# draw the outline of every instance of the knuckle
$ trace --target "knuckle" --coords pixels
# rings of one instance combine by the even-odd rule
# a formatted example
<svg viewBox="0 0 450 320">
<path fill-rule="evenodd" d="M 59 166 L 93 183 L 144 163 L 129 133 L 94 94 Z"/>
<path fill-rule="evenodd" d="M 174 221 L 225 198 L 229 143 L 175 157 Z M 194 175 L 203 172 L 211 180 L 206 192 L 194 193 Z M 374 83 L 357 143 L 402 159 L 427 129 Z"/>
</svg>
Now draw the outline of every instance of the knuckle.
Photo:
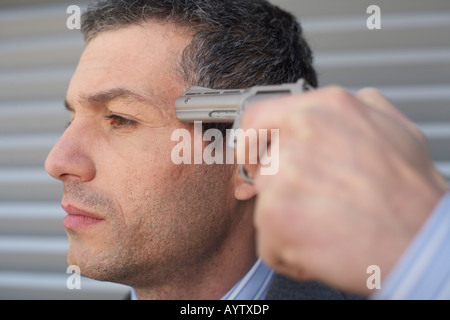
<svg viewBox="0 0 450 320">
<path fill-rule="evenodd" d="M 342 87 L 338 86 L 331 86 L 329 87 L 324 89 L 327 94 L 336 99 L 345 99 L 350 95 L 347 90 Z"/>
<path fill-rule="evenodd" d="M 378 97 L 382 97 L 382 96 L 381 92 L 377 89 L 373 87 L 366 87 L 358 91 L 357 96 Z"/>
<path fill-rule="evenodd" d="M 313 106 L 309 108 L 295 109 L 288 113 L 284 119 L 284 123 L 283 126 L 289 135 L 293 136 L 304 141 L 313 139 L 318 133 L 320 125 L 320 120 L 317 111 L 316 113 Z"/>
<path fill-rule="evenodd" d="M 353 110 L 356 105 L 355 102 L 355 97 L 349 92 L 345 89 L 341 87 L 337 86 L 332 86 L 327 88 L 324 94 L 326 98 L 330 105 L 334 108 L 339 108 L 339 111 L 348 110 Z"/>
</svg>

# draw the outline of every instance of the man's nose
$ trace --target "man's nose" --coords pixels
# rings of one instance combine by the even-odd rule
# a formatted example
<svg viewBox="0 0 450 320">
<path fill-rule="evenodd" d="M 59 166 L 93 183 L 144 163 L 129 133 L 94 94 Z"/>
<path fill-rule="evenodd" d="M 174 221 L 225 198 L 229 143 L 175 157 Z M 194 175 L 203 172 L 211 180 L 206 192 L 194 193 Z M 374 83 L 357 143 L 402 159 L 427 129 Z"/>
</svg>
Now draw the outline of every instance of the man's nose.
<svg viewBox="0 0 450 320">
<path fill-rule="evenodd" d="M 52 149 L 48 155 L 45 162 L 45 169 L 50 175 L 56 179 L 63 181 L 67 180 L 69 178 L 75 178 L 82 182 L 86 182 L 92 180 L 95 176 L 95 165 L 91 157 L 89 150 L 93 149 L 88 145 L 94 141 L 89 135 L 89 131 L 74 122 L 69 126 L 56 144 Z"/>
</svg>

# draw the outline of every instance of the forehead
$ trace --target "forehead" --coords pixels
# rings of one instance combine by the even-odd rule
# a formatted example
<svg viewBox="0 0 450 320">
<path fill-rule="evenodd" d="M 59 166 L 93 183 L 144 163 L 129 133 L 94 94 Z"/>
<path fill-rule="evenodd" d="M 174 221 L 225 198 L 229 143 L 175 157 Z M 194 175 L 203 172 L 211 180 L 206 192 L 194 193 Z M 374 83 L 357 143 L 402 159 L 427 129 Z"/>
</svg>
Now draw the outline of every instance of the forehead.
<svg viewBox="0 0 450 320">
<path fill-rule="evenodd" d="M 68 100 L 93 94 L 98 91 L 106 91 L 111 88 L 120 87 L 132 88 L 143 95 L 147 93 L 156 91 L 168 94 L 174 90 L 178 92 L 181 85 L 176 73 L 177 62 L 183 50 L 189 43 L 191 38 L 170 24 L 160 24 L 156 22 L 149 22 L 144 25 L 134 25 L 101 33 L 88 43 L 81 57 L 77 68 L 69 86 L 68 95 Z"/>
</svg>

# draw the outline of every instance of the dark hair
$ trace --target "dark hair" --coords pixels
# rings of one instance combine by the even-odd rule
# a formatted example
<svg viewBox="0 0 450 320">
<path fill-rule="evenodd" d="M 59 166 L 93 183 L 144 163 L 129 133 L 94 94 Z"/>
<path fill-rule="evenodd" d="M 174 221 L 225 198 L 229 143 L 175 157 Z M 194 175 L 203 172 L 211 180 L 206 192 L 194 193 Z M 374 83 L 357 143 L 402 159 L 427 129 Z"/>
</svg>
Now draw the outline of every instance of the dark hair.
<svg viewBox="0 0 450 320">
<path fill-rule="evenodd" d="M 185 81 L 187 87 L 195 85 L 217 89 L 246 88 L 257 85 L 265 85 L 295 82 L 300 78 L 305 79 L 312 87 L 317 87 L 317 76 L 312 64 L 312 53 L 309 46 L 303 37 L 301 27 L 294 16 L 264 0 L 101 0 L 89 6 L 82 18 L 82 31 L 87 42 L 101 32 L 120 28 L 124 26 L 143 23 L 151 19 L 171 23 L 189 30 L 193 35 L 192 42 L 184 51 L 180 61 L 179 69 L 181 78 Z"/>
<path fill-rule="evenodd" d="M 175 23 L 173 24 L 191 29 L 195 33 L 192 42 L 183 55 L 181 65 L 187 86 L 196 85 L 218 89 L 243 88 L 259 85 L 293 82 L 302 77 L 312 86 L 317 86 L 317 78 L 312 63 L 312 53 L 302 34 L 302 29 L 294 16 L 263 0 L 102 0 L 90 5 L 83 15 L 82 30 L 87 42 L 103 31 L 119 28 L 131 24 L 139 24 L 151 19 Z"/>
</svg>

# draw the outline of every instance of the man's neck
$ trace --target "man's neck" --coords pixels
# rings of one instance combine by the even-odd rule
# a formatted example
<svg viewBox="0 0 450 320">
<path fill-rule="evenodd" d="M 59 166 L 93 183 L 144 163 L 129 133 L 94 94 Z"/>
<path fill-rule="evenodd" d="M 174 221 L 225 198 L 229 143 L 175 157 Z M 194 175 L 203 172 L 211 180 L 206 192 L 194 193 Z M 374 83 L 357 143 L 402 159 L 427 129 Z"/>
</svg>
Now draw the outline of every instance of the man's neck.
<svg viewBox="0 0 450 320">
<path fill-rule="evenodd" d="M 231 229 L 227 237 L 223 242 L 220 249 L 216 250 L 211 256 L 200 261 L 196 261 L 194 265 L 182 265 L 169 276 L 164 277 L 158 284 L 153 283 L 145 286 L 134 286 L 138 299 L 190 300 L 221 299 L 251 268 L 257 259 L 256 252 L 255 235 L 255 231 L 253 227 L 252 204 L 248 203 L 236 209 L 241 211 L 241 218 Z"/>
<path fill-rule="evenodd" d="M 257 259 L 255 255 L 249 255 L 245 260 L 241 259 L 240 263 L 236 265 L 236 261 L 222 261 L 220 267 L 212 266 L 208 269 L 202 268 L 197 269 L 194 273 L 189 274 L 185 273 L 178 274 L 167 283 L 158 285 L 134 288 L 138 299 L 143 300 L 206 300 L 210 299 L 215 300 L 221 299 L 251 268 Z"/>
</svg>

